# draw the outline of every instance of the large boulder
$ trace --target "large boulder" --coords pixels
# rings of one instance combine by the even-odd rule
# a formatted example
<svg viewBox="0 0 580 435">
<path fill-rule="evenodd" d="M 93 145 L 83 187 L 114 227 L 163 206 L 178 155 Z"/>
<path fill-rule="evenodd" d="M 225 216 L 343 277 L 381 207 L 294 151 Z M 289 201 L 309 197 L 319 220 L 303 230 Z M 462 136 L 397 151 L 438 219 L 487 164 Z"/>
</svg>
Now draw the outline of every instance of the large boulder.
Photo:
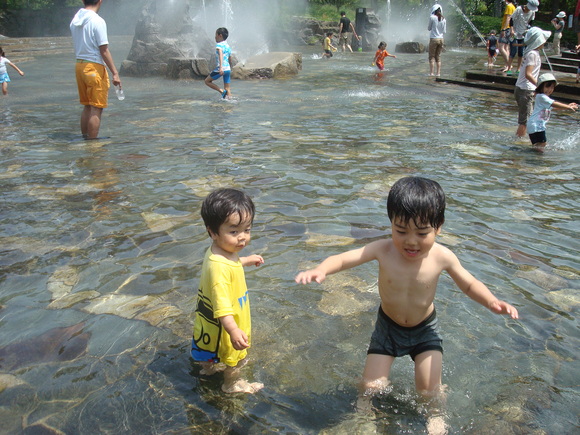
<svg viewBox="0 0 580 435">
<path fill-rule="evenodd" d="M 153 0 L 143 11 L 137 24 L 133 41 L 129 54 L 121 66 L 121 75 L 148 76 L 166 75 L 168 71 L 168 65 L 171 59 L 181 58 L 194 59 L 201 58 L 211 60 L 214 55 L 215 42 L 210 39 L 203 29 L 195 25 L 190 17 L 188 2 L 177 3 L 168 11 L 164 0 Z"/>
<path fill-rule="evenodd" d="M 408 53 L 413 54 L 422 53 L 425 51 L 425 47 L 422 43 L 416 42 L 404 42 L 396 45 L 395 50 L 395 52 L 400 53 Z"/>
<path fill-rule="evenodd" d="M 282 78 L 292 76 L 297 74 L 302 68 L 302 57 L 301 53 L 283 52 L 271 52 L 250 57 L 245 63 L 238 63 L 232 70 L 232 78 L 237 79 L 253 79 Z"/>
</svg>

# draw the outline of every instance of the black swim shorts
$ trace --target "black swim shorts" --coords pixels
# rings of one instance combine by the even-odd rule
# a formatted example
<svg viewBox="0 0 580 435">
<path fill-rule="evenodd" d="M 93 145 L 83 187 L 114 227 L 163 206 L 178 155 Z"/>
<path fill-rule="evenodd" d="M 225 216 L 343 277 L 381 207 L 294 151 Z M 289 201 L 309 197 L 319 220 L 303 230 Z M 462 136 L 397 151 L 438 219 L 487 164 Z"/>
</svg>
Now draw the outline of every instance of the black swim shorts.
<svg viewBox="0 0 580 435">
<path fill-rule="evenodd" d="M 395 322 L 385 314 L 381 307 L 379 307 L 375 329 L 372 335 L 371 340 L 367 354 L 379 354 L 397 357 L 408 355 L 414 360 L 417 355 L 427 351 L 435 350 L 443 352 L 442 343 L 442 338 L 439 332 L 435 309 L 424 321 L 417 325 L 412 327 L 405 327 L 400 325 Z"/>
</svg>

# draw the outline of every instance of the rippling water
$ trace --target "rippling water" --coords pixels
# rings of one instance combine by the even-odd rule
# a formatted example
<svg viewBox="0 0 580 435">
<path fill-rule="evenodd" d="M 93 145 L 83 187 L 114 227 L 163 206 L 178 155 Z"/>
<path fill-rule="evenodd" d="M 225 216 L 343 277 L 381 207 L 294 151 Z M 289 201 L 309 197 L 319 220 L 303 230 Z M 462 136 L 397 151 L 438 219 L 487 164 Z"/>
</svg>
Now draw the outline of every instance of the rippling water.
<svg viewBox="0 0 580 435">
<path fill-rule="evenodd" d="M 580 117 L 556 112 L 548 125 L 549 149 L 543 156 L 529 151 L 527 141 L 514 140 L 516 109 L 512 95 L 435 83 L 425 75 L 428 68 L 425 55 L 402 55 L 388 61 L 384 77 L 375 77 L 370 54 L 351 54 L 323 62 L 314 51 L 306 51 L 300 76 L 282 81 L 232 82 L 234 101 L 223 101 L 200 81 L 170 81 L 159 78 L 123 78 L 126 100 L 113 100 L 104 114 L 100 141 L 84 142 L 78 135 L 79 113 L 71 55 L 45 56 L 19 65 L 27 75 L 11 81 L 9 98 L 1 98 L 2 130 L 0 141 L 2 199 L 0 216 L 1 260 L 0 292 L 0 419 L 6 433 L 41 424 L 69 433 L 166 433 L 205 432 L 266 433 L 366 432 L 373 427 L 388 433 L 423 433 L 425 420 L 414 394 L 413 365 L 404 357 L 393 366 L 393 392 L 379 399 L 374 419 L 354 415 L 353 403 L 377 309 L 376 265 L 370 264 L 330 277 L 323 285 L 297 286 L 292 279 L 296 273 L 326 257 L 390 234 L 385 199 L 392 182 L 412 173 L 438 179 L 448 195 L 448 211 L 440 242 L 452 248 L 470 271 L 520 311 L 520 322 L 496 316 L 463 295 L 445 274 L 440 281 L 436 304 L 444 336 L 444 382 L 449 386 L 448 413 L 451 433 L 572 433 L 578 426 L 579 374 L 578 159 Z M 219 390 L 220 380 L 200 378 L 189 357 L 192 314 L 202 258 L 209 242 L 198 211 L 206 193 L 222 185 L 242 188 L 253 197 L 258 210 L 249 252 L 263 255 L 267 264 L 246 274 L 252 297 L 254 331 L 247 376 L 267 386 L 256 396 L 225 397 Z M 484 51 L 445 52 L 443 71 L 485 61 Z M 128 42 L 111 45 L 118 65 L 128 52 Z"/>
</svg>

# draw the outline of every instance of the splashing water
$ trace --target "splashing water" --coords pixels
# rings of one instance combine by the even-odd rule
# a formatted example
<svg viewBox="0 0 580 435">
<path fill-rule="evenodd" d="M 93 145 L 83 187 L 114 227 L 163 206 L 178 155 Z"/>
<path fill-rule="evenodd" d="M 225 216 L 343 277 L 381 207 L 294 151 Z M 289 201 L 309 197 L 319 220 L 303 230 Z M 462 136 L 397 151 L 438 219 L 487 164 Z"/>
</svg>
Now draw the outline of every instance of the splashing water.
<svg viewBox="0 0 580 435">
<path fill-rule="evenodd" d="M 553 150 L 566 151 L 572 150 L 576 148 L 580 145 L 580 127 L 576 132 L 565 138 L 561 141 L 553 144 L 548 144 L 548 147 Z M 574 115 L 579 118 L 578 122 L 580 125 L 580 117 L 578 113 Z"/>
</svg>

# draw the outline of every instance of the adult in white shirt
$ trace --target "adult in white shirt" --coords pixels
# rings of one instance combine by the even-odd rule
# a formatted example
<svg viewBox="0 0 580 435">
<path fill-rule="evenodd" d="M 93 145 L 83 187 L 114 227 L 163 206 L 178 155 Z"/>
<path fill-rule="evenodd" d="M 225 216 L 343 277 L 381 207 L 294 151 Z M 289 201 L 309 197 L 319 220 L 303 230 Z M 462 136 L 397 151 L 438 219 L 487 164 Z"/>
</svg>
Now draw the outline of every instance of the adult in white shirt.
<svg viewBox="0 0 580 435">
<path fill-rule="evenodd" d="M 96 139 L 100 128 L 102 112 L 108 104 L 109 79 L 105 65 L 109 68 L 112 75 L 113 84 L 120 87 L 121 83 L 119 75 L 108 47 L 107 27 L 105 21 L 97 14 L 104 0 L 83 0 L 85 7 L 79 10 L 72 20 L 70 26 L 76 58 L 76 77 L 80 102 L 84 107 L 81 116 L 81 133 L 85 139 Z"/>
<path fill-rule="evenodd" d="M 522 6 L 518 6 L 511 17 L 513 23 L 512 32 L 512 40 L 510 43 L 510 54 L 509 59 L 504 71 L 511 75 L 512 64 L 517 53 L 518 60 L 516 72 L 519 72 L 522 62 L 524 54 L 524 37 L 528 29 L 530 23 L 535 17 L 535 13 L 538 9 L 539 5 L 539 0 L 528 0 L 527 4 Z"/>
<path fill-rule="evenodd" d="M 441 60 L 440 56 L 444 46 L 444 35 L 446 32 L 446 21 L 442 14 L 442 7 L 438 4 L 432 5 L 428 28 L 430 32 L 429 52 L 430 76 L 440 76 L 441 64 Z"/>
</svg>

